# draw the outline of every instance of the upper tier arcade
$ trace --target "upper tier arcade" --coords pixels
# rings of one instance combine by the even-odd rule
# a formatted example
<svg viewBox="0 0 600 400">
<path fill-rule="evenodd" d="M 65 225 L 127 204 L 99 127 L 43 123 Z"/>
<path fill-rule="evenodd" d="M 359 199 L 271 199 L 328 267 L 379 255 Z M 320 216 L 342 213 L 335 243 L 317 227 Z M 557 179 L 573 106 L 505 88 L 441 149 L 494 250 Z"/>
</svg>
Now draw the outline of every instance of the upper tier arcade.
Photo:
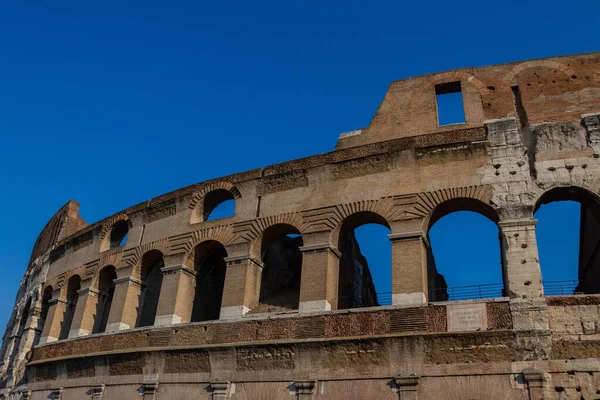
<svg viewBox="0 0 600 400">
<path fill-rule="evenodd" d="M 533 214 L 541 204 L 558 200 L 577 200 L 583 205 L 578 292 L 588 295 L 600 293 L 597 245 L 600 229 L 600 52 L 436 73 L 392 82 L 368 127 L 340 135 L 335 151 L 202 182 L 159 196 L 89 225 L 78 215 L 79 204 L 70 201 L 51 219 L 36 242 L 3 343 L 3 371 L 7 388 L 24 381 L 18 367 L 28 363 L 34 381 L 48 365 L 90 353 L 102 354 L 109 333 L 116 339 L 162 327 L 175 336 L 202 323 L 204 334 L 225 324 L 236 332 L 251 321 L 267 319 L 285 331 L 276 340 L 300 340 L 417 332 L 444 335 L 452 329 L 440 307 L 450 307 L 443 277 L 437 272 L 428 237 L 430 225 L 445 215 L 458 210 L 476 211 L 496 223 L 500 231 L 502 275 L 501 293 L 485 306 L 488 314 L 487 331 L 549 331 L 548 307 L 540 271 Z M 374 222 L 389 228 L 392 246 L 391 299 L 386 303 L 374 289 L 369 272 L 351 232 L 355 227 Z M 300 334 L 293 330 L 309 318 L 348 318 L 338 310 L 365 308 L 356 314 L 366 316 L 370 306 L 393 326 L 364 334 L 331 330 L 314 337 L 308 327 Z M 462 99 L 463 122 L 445 124 L 438 119 L 444 112 L 440 97 L 451 93 Z M 236 210 L 230 218 L 210 219 L 211 212 L 224 201 L 234 201 Z M 393 328 L 395 311 L 406 309 L 413 313 L 406 330 Z M 232 342 L 255 343 L 261 337 L 241 334 Z M 84 350 L 66 343 L 88 343 Z M 198 348 L 223 342 L 206 340 Z M 192 345 L 183 337 L 179 345 Z"/>
</svg>

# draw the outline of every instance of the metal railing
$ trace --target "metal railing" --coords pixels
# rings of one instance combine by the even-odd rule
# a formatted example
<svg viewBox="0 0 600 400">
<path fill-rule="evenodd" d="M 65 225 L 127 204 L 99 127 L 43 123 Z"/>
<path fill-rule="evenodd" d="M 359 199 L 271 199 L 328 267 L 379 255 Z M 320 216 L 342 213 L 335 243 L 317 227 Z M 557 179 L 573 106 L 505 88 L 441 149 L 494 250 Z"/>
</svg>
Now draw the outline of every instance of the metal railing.
<svg viewBox="0 0 600 400">
<path fill-rule="evenodd" d="M 503 283 L 493 283 L 491 284 L 485 284 L 464 286 L 460 286 L 437 289 L 431 292 L 429 301 L 433 302 L 467 300 L 474 300 L 505 297 Z M 338 308 L 343 309 L 367 307 L 386 306 L 392 305 L 392 292 L 379 292 L 373 297 L 366 298 L 351 296 L 340 296 L 338 300 Z M 545 296 L 564 296 L 584 294 L 581 283 L 577 280 L 565 280 L 561 281 L 548 281 L 542 282 Z"/>
<path fill-rule="evenodd" d="M 338 308 L 342 309 L 357 308 L 365 307 L 388 306 L 392 305 L 392 292 L 379 292 L 375 294 L 375 297 L 363 298 L 360 296 L 340 296 L 338 300 Z"/>
<path fill-rule="evenodd" d="M 464 286 L 451 287 L 434 290 L 430 295 L 430 301 L 447 301 L 468 300 L 472 300 L 503 297 L 504 289 L 504 285 L 501 283 L 495 283 L 491 284 L 487 284 Z"/>
<path fill-rule="evenodd" d="M 567 296 L 571 295 L 584 294 L 583 290 L 580 287 L 580 282 L 577 280 L 564 280 L 560 281 L 543 281 L 542 283 L 544 291 L 544 296 Z"/>
</svg>

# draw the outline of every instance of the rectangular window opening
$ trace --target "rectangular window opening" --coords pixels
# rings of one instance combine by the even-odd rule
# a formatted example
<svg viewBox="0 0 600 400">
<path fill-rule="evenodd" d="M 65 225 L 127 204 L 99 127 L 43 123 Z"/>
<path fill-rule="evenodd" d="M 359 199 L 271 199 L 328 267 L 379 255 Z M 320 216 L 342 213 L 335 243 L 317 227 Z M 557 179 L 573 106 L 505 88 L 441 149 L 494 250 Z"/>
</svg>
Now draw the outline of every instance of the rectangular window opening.
<svg viewBox="0 0 600 400">
<path fill-rule="evenodd" d="M 436 99 L 438 118 L 438 122 L 439 126 L 455 124 L 462 124 L 466 122 L 460 81 L 450 82 L 435 85 Z"/>
</svg>

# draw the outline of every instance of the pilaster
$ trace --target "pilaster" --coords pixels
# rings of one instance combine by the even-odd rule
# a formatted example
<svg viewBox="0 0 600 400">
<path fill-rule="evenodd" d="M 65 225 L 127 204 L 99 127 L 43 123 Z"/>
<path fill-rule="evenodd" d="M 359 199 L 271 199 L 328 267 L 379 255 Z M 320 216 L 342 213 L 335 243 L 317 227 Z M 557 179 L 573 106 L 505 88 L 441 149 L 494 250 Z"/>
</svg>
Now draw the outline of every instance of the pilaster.
<svg viewBox="0 0 600 400">
<path fill-rule="evenodd" d="M 190 322 L 191 318 L 194 297 L 196 273 L 184 264 L 178 264 L 180 265 L 166 266 L 161 269 L 163 277 L 157 312 L 154 325 L 159 326 L 171 325 Z"/>
<path fill-rule="evenodd" d="M 41 335 L 41 331 L 39 327 L 39 323 L 41 310 L 38 308 L 37 310 L 34 308 L 21 334 L 19 345 L 19 350 L 15 360 L 23 360 L 28 352 L 32 349 L 34 345 L 38 342 Z"/>
<path fill-rule="evenodd" d="M 392 245 L 392 305 L 417 305 L 426 304 L 428 299 L 427 278 L 427 257 L 426 240 L 422 231 L 413 231 L 413 232 L 391 233 L 388 237 Z"/>
<path fill-rule="evenodd" d="M 138 316 L 139 299 L 141 294 L 142 282 L 138 279 L 131 276 L 125 276 L 114 280 L 115 288 L 112 302 L 105 332 L 111 332 L 133 328 L 135 327 Z"/>
<path fill-rule="evenodd" d="M 227 265 L 220 316 L 222 320 L 238 318 L 247 313 L 249 310 L 258 305 L 260 291 L 263 263 L 249 254 L 223 258 Z"/>
<path fill-rule="evenodd" d="M 76 292 L 78 294 L 76 307 L 68 337 L 71 338 L 88 335 L 92 333 L 94 327 L 95 321 L 99 316 L 98 307 L 101 303 L 99 305 L 99 298 L 101 294 L 98 290 L 90 287 L 91 282 L 82 281 L 82 286 L 87 286 Z"/>
<path fill-rule="evenodd" d="M 59 339 L 64 317 L 66 312 L 67 302 L 65 298 L 55 298 L 50 299 L 48 303 L 49 304 L 48 311 L 41 337 L 40 344 L 50 343 Z"/>
<path fill-rule="evenodd" d="M 308 244 L 299 248 L 303 252 L 302 263 L 302 268 L 299 310 L 300 313 L 305 313 L 334 310 L 338 308 L 339 261 L 341 255 L 338 249 L 332 243 L 317 243 L 315 244 Z M 305 243 L 310 241 L 310 236 L 306 234 Z"/>
</svg>

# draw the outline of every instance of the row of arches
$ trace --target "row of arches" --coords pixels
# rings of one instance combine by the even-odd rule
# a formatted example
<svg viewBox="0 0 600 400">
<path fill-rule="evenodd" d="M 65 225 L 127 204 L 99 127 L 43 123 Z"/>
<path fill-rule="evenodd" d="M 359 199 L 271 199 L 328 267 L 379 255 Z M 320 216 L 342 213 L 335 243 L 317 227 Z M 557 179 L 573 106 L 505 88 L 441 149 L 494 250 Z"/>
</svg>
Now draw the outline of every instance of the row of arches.
<svg viewBox="0 0 600 400">
<path fill-rule="evenodd" d="M 229 189 L 217 189 L 210 191 L 202 196 L 202 201 L 194 207 L 190 223 L 196 223 L 215 220 L 232 217 L 235 215 L 236 199 L 241 197 L 238 190 L 233 186 Z M 115 221 L 109 226 L 107 231 L 103 236 L 100 246 L 100 252 L 124 246 L 127 242 L 129 231 L 132 225 L 131 221 L 125 214 L 117 216 Z"/>
<path fill-rule="evenodd" d="M 458 300 L 468 298 L 499 297 L 504 295 L 503 272 L 497 215 L 491 206 L 473 198 L 455 198 L 447 201 L 436 207 L 429 219 L 424 233 L 429 240 L 427 248 L 427 278 L 429 301 Z M 338 228 L 336 246 L 340 253 L 337 308 L 341 309 L 391 304 L 391 245 L 387 236 L 391 233 L 390 223 L 376 212 L 362 211 L 348 216 Z M 290 224 L 282 223 L 268 227 L 260 238 L 260 260 L 263 264 L 258 305 L 249 312 L 265 312 L 295 310 L 299 307 L 304 239 L 298 228 Z M 547 204 L 559 202 L 578 202 L 581 206 L 581 239 L 577 281 L 570 293 L 598 293 L 600 244 L 600 203 L 595 195 L 583 189 L 571 187 L 552 189 L 542 196 L 535 208 L 536 216 L 544 211 Z M 191 322 L 219 319 L 227 269 L 226 265 L 227 251 L 223 244 L 215 240 L 208 240 L 197 244 L 188 256 L 188 263 L 192 264 L 195 275 L 194 298 L 189 300 L 192 305 Z M 137 310 L 136 328 L 155 324 L 163 278 L 164 257 L 160 250 L 151 250 L 142 256 L 140 276 L 142 289 Z M 117 277 L 115 266 L 106 266 L 99 272 L 95 289 L 100 293 L 92 333 L 103 332 L 106 328 L 115 289 L 114 282 Z M 76 275 L 67 281 L 66 306 L 60 338 L 68 337 L 82 280 Z M 561 269 L 551 260 L 546 260 L 544 246 L 540 245 L 542 273 L 546 282 L 546 269 Z M 49 286 L 44 293 L 44 303 L 46 308 L 53 289 Z M 472 286 L 494 286 L 474 290 Z M 464 286 L 469 289 L 457 290 Z"/>
<path fill-rule="evenodd" d="M 545 296 L 600 293 L 600 200 L 597 195 L 583 188 L 571 186 L 554 188 L 544 193 L 533 208 L 533 217 L 537 220 L 536 237 L 543 289 Z M 490 209 L 476 209 L 479 205 L 468 200 L 460 199 L 455 202 L 453 211 L 449 213 L 440 209 L 440 219 L 433 215 L 428 232 L 432 259 L 436 270 L 430 278 L 430 301 L 472 299 L 506 296 L 503 272 L 503 264 L 498 216 Z"/>
</svg>

